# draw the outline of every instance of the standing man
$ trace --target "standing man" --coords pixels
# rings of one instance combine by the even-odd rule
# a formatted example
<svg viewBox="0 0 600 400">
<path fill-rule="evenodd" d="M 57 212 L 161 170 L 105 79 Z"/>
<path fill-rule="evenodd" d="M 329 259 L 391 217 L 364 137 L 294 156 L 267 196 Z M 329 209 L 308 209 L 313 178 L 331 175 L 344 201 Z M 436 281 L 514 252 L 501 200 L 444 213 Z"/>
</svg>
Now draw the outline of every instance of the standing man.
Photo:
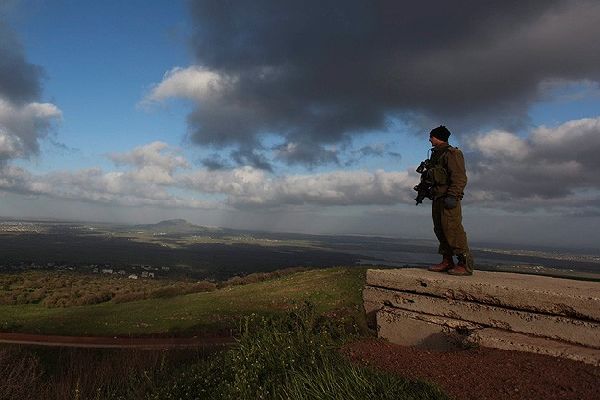
<svg viewBox="0 0 600 400">
<path fill-rule="evenodd" d="M 467 276 L 473 273 L 474 262 L 468 247 L 467 238 L 462 223 L 461 201 L 463 197 L 467 179 L 463 154 L 459 149 L 449 145 L 448 140 L 451 133 L 445 126 L 440 126 L 431 130 L 429 140 L 433 146 L 430 161 L 430 169 L 426 172 L 433 183 L 432 192 L 433 201 L 432 206 L 432 214 L 435 233 L 439 241 L 438 252 L 444 256 L 442 262 L 429 268 L 430 271 L 443 272 L 453 275 Z M 454 263 L 453 256 L 457 256 L 457 264 Z"/>
</svg>

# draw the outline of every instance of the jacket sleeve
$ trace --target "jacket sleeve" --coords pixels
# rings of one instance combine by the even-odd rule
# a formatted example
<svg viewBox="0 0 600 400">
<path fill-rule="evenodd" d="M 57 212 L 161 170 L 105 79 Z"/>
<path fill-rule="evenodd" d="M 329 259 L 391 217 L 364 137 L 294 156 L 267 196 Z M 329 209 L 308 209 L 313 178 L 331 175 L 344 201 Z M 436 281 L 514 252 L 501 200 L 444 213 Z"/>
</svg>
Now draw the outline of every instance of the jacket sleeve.
<svg viewBox="0 0 600 400">
<path fill-rule="evenodd" d="M 463 153 L 458 149 L 455 148 L 447 153 L 447 166 L 449 181 L 449 186 L 447 192 L 448 195 L 462 199 L 467 182 L 466 170 Z"/>
</svg>

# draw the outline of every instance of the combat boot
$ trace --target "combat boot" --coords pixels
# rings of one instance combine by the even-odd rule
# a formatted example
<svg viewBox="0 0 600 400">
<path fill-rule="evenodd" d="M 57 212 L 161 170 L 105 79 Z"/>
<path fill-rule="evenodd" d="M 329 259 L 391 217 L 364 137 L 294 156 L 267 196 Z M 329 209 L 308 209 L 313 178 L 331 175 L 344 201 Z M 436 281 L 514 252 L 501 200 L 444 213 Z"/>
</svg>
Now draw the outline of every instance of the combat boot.
<svg viewBox="0 0 600 400">
<path fill-rule="evenodd" d="M 428 268 L 429 271 L 438 272 L 445 272 L 455 267 L 454 261 L 453 260 L 452 255 L 443 255 L 443 259 L 441 263 L 435 265 Z"/>
<path fill-rule="evenodd" d="M 473 259 L 469 252 L 464 254 L 457 255 L 458 263 L 454 267 L 447 270 L 448 274 L 458 276 L 469 276 L 473 274 Z"/>
</svg>

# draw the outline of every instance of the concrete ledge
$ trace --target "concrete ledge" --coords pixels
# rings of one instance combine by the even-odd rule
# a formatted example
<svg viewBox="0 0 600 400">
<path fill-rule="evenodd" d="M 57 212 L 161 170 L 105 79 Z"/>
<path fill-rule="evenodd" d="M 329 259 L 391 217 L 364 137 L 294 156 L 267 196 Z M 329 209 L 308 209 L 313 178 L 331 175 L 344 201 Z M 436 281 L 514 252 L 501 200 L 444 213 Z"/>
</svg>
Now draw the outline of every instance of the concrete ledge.
<svg viewBox="0 0 600 400">
<path fill-rule="evenodd" d="M 600 284 L 596 282 L 589 282 L 522 274 L 478 271 L 473 276 L 461 277 L 412 268 L 408 269 L 377 270 L 373 269 L 367 271 L 367 285 L 371 286 L 429 295 L 456 300 L 464 300 L 522 310 L 559 315 L 600 322 Z"/>
<path fill-rule="evenodd" d="M 600 347 L 600 323 L 580 320 L 567 317 L 523 311 L 465 301 L 441 298 L 372 287 L 366 287 L 363 293 L 365 299 L 369 299 L 372 308 L 379 304 L 383 304 L 400 309 L 413 311 L 426 314 L 454 318 L 488 327 L 560 340 L 591 347 Z"/>
<path fill-rule="evenodd" d="M 367 275 L 367 285 L 363 292 L 365 310 L 371 322 L 376 323 L 379 336 L 399 344 L 440 348 L 477 345 L 512 350 L 528 351 L 573 359 L 600 366 L 600 283 L 517 274 L 476 271 L 471 277 L 458 277 L 416 269 L 400 269 L 396 270 L 368 270 Z"/>
<path fill-rule="evenodd" d="M 600 350 L 571 344 L 565 342 L 547 339 L 496 329 L 481 326 L 450 318 L 442 318 L 404 311 L 389 307 L 385 307 L 377 312 L 377 319 L 379 324 L 378 335 L 391 342 L 409 346 L 423 347 L 436 350 L 442 350 L 480 346 L 508 350 L 529 352 L 564 358 L 600 366 Z"/>
</svg>

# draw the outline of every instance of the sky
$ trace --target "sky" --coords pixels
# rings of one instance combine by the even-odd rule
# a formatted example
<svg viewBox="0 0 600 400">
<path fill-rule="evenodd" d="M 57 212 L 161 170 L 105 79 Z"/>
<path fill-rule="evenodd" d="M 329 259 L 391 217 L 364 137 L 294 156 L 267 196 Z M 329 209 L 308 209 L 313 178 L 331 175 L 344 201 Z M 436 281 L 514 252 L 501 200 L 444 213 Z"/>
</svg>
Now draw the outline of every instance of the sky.
<svg viewBox="0 0 600 400">
<path fill-rule="evenodd" d="M 0 217 L 47 218 L 132 223 L 151 223 L 181 217 L 196 224 L 237 228 L 327 234 L 363 234 L 434 239 L 428 202 L 415 208 L 416 165 L 427 156 L 429 130 L 443 124 L 452 132 L 449 142 L 464 151 L 469 180 L 463 201 L 464 224 L 471 242 L 597 249 L 600 242 L 600 38 L 600 2 L 589 0 L 454 1 L 262 0 L 253 1 L 195 0 L 146 1 L 0 0 Z"/>
</svg>

